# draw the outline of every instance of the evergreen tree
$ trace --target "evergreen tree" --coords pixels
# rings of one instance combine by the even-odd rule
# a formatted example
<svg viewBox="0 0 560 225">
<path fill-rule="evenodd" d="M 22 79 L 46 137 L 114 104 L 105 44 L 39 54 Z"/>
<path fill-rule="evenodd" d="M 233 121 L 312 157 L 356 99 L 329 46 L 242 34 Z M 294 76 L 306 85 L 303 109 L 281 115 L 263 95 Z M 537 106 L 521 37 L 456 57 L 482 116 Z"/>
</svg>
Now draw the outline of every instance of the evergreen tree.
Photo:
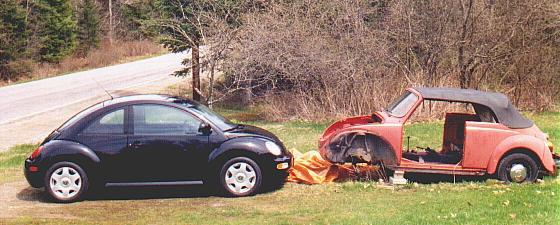
<svg viewBox="0 0 560 225">
<path fill-rule="evenodd" d="M 160 42 L 168 49 L 173 52 L 182 52 L 191 49 L 191 60 L 185 59 L 183 65 L 191 65 L 174 73 L 178 76 L 185 76 L 190 72 L 192 75 L 192 98 L 197 101 L 201 101 L 201 97 L 200 75 L 201 71 L 200 56 L 200 46 L 208 43 L 204 43 L 203 33 L 210 33 L 203 30 L 209 30 L 210 24 L 218 20 L 224 20 L 228 26 L 235 27 L 241 25 L 241 15 L 247 2 L 244 0 L 199 0 L 195 1 L 189 0 L 156 0 L 155 5 L 160 12 L 159 30 L 161 38 Z"/>
<path fill-rule="evenodd" d="M 77 29 L 77 24 L 73 16 L 73 12 L 71 7 L 70 0 L 38 0 L 39 20 L 41 23 L 40 31 L 41 43 L 39 50 L 40 61 L 46 62 L 57 63 L 61 61 L 65 57 L 73 53 L 76 47 L 77 43 L 76 33 Z"/>
<path fill-rule="evenodd" d="M 192 74 L 192 98 L 196 101 L 201 101 L 200 88 L 200 55 L 199 48 L 202 36 L 200 24 L 196 23 L 198 20 L 197 16 L 201 13 L 205 2 L 201 2 L 185 0 L 174 1 L 172 0 L 158 0 L 157 4 L 162 15 L 162 21 L 160 33 L 162 37 L 160 41 L 166 48 L 173 52 L 182 52 L 191 49 L 191 59 L 182 62 L 186 65 L 190 62 L 191 66 L 175 72 L 175 75 L 184 76 L 191 72 Z"/>
<path fill-rule="evenodd" d="M 27 42 L 29 33 L 27 29 L 26 13 L 25 9 L 21 6 L 19 1 L 9 0 L 0 0 L 0 79 L 9 81 L 16 79 L 19 74 L 24 71 L 19 71 L 21 68 L 19 60 L 25 56 L 27 52 Z"/>
<path fill-rule="evenodd" d="M 119 24 L 120 32 L 119 36 L 127 38 L 136 39 L 151 39 L 158 36 L 158 31 L 153 25 L 154 21 L 153 18 L 157 12 L 157 2 L 152 0 L 135 0 L 125 4 L 121 3 L 119 10 L 121 21 Z"/>
<path fill-rule="evenodd" d="M 81 53 L 84 54 L 91 50 L 93 48 L 99 47 L 100 39 L 100 22 L 99 9 L 96 4 L 94 0 L 84 0 L 81 6 L 82 9 L 79 16 L 78 21 L 78 30 L 79 28 L 78 37 L 78 48 Z"/>
</svg>

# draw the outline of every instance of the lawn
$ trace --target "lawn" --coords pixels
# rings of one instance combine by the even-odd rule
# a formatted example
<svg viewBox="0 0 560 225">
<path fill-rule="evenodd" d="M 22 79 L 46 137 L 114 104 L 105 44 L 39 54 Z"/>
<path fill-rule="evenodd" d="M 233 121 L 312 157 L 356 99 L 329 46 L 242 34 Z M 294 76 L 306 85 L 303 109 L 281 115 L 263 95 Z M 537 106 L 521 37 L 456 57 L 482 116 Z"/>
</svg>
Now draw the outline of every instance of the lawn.
<svg viewBox="0 0 560 225">
<path fill-rule="evenodd" d="M 411 184 L 395 189 L 382 187 L 370 182 L 351 182 L 322 185 L 305 185 L 289 183 L 282 189 L 277 191 L 244 198 L 223 198 L 196 194 L 200 191 L 195 188 L 157 190 L 113 190 L 98 199 L 65 205 L 46 203 L 41 203 L 35 207 L 48 209 L 47 216 L 33 208 L 23 212 L 16 218 L 5 220 L 0 219 L 0 223 L 28 224 L 32 223 L 51 224 L 65 223 L 72 224 L 251 224 L 450 224 L 560 224 L 560 178 L 546 178 L 544 183 L 536 184 L 510 185 L 500 184 L 492 180 L 455 183 L 447 182 L 428 184 Z M 232 119 L 259 126 L 268 129 L 279 136 L 289 149 L 296 149 L 303 152 L 315 149 L 318 138 L 329 123 L 297 122 L 268 122 L 259 120 L 257 115 L 237 110 L 221 110 L 221 113 Z M 31 145 L 22 145 L 0 154 L 1 184 L 23 179 L 21 173 L 21 161 L 35 147 Z M 560 146 L 560 113 L 527 114 L 545 132 L 549 133 L 556 146 Z M 411 137 L 425 145 L 437 144 L 441 134 L 437 132 L 438 122 L 418 123 L 410 125 Z"/>
</svg>

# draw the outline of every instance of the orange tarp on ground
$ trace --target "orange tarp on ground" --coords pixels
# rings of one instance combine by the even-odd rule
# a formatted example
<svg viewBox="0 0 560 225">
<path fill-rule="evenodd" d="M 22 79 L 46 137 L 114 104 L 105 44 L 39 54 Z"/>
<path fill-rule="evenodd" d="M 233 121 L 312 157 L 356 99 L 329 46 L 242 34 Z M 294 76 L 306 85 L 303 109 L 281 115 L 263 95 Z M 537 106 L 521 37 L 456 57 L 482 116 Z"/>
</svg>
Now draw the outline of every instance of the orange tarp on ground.
<svg viewBox="0 0 560 225">
<path fill-rule="evenodd" d="M 296 150 L 292 151 L 294 158 L 294 164 L 290 171 L 287 180 L 288 182 L 292 182 L 310 184 L 316 184 L 329 183 L 335 181 L 339 181 L 350 180 L 366 173 L 372 174 L 378 167 L 363 165 L 357 166 L 356 168 L 349 164 L 341 165 L 333 164 L 322 158 L 318 151 L 310 151 L 303 154 Z"/>
</svg>

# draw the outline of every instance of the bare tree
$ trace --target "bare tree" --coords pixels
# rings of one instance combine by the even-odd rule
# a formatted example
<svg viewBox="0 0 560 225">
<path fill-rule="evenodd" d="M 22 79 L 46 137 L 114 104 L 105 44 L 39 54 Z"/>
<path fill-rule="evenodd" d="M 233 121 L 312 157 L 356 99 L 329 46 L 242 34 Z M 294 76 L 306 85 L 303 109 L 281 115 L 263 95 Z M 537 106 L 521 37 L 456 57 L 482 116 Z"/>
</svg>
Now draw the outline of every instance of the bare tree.
<svg viewBox="0 0 560 225">
<path fill-rule="evenodd" d="M 113 5 L 112 1 L 114 0 L 108 0 L 108 4 L 109 20 L 109 33 L 108 35 L 110 44 L 112 44 L 113 43 L 114 33 L 113 14 Z"/>
<path fill-rule="evenodd" d="M 241 14 L 246 8 L 246 1 L 223 1 L 211 0 L 197 1 L 175 0 L 167 0 L 160 3 L 163 14 L 160 18 L 159 25 L 164 36 L 162 43 L 174 52 L 184 51 L 190 47 L 192 56 L 190 61 L 186 60 L 182 63 L 186 65 L 185 69 L 175 72 L 176 75 L 184 76 L 190 72 L 192 73 L 192 79 L 193 99 L 199 101 L 205 96 L 205 102 L 211 105 L 215 102 L 214 98 L 215 72 L 228 47 L 237 27 L 241 25 Z M 206 95 L 201 87 L 201 72 L 203 68 L 210 70 L 209 87 Z M 207 50 L 204 53 L 200 51 L 203 44 Z"/>
<path fill-rule="evenodd" d="M 559 100 L 558 80 L 559 62 L 553 58 L 560 56 L 560 32 L 559 19 L 560 5 L 552 0 L 517 0 L 513 1 L 499 0 L 492 1 L 470 0 L 449 1 L 441 0 L 416 1 L 412 0 L 374 1 L 357 0 L 345 1 L 326 0 L 321 1 L 292 0 L 288 1 L 275 1 L 260 11 L 244 15 L 244 23 L 221 65 L 227 84 L 242 84 L 250 88 L 250 93 L 271 108 L 268 112 L 278 112 L 281 117 L 322 118 L 326 115 L 332 116 L 368 113 L 381 107 L 409 86 L 450 86 L 500 91 L 510 95 L 521 108 L 549 109 Z"/>
</svg>

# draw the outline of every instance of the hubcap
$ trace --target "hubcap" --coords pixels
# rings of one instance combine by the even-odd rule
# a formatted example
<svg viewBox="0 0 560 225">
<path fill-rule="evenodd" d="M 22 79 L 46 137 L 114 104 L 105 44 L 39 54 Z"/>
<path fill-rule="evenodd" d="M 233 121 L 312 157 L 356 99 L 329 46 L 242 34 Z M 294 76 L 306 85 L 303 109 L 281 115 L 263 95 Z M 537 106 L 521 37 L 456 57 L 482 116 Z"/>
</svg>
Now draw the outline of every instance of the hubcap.
<svg viewBox="0 0 560 225">
<path fill-rule="evenodd" d="M 70 167 L 60 167 L 54 171 L 51 175 L 49 184 L 51 189 L 56 196 L 58 198 L 63 200 L 71 198 L 78 194 L 82 184 L 81 176 L 79 174 L 76 170 Z"/>
<path fill-rule="evenodd" d="M 524 165 L 520 164 L 513 164 L 510 170 L 510 176 L 512 180 L 513 181 L 518 183 L 522 182 L 526 179 L 527 175 L 527 169 Z"/>
<path fill-rule="evenodd" d="M 237 162 L 228 167 L 225 175 L 225 179 L 228 189 L 233 193 L 238 194 L 242 194 L 248 192 L 252 190 L 255 184 L 256 180 L 256 174 L 253 167 L 247 163 L 243 162 Z"/>
</svg>

